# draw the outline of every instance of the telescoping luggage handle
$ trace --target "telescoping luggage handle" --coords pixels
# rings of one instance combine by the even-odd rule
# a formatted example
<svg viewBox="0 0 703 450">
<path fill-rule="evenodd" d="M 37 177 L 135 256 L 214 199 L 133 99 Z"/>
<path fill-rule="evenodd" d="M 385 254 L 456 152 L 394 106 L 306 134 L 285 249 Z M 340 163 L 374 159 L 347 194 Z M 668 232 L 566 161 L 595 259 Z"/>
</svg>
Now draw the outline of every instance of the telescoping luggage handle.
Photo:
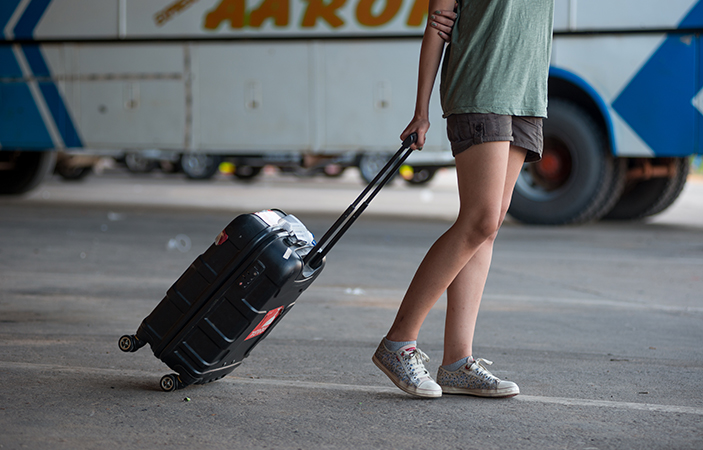
<svg viewBox="0 0 703 450">
<path fill-rule="evenodd" d="M 363 212 L 378 193 L 392 178 L 413 151 L 410 146 L 417 141 L 417 136 L 414 132 L 404 140 L 400 148 L 362 192 L 329 229 L 308 254 L 304 257 L 304 263 L 314 269 L 320 266 L 322 260 L 330 250 Z"/>
</svg>

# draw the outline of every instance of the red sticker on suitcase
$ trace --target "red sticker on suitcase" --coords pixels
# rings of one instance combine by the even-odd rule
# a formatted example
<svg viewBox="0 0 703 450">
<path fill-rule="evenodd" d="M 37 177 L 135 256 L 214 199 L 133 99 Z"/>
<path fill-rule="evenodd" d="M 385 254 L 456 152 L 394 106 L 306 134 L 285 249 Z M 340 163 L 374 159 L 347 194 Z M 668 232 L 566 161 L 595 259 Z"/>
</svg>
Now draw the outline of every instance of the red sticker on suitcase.
<svg viewBox="0 0 703 450">
<path fill-rule="evenodd" d="M 228 237 L 227 233 L 223 230 L 217 237 L 215 241 L 215 245 L 218 246 L 223 244 L 223 243 L 227 241 Z"/>
<path fill-rule="evenodd" d="M 251 333 L 247 336 L 246 340 L 256 337 L 264 333 L 275 320 L 281 313 L 285 307 L 281 306 L 281 307 L 271 310 L 267 313 L 263 319 Z"/>
</svg>

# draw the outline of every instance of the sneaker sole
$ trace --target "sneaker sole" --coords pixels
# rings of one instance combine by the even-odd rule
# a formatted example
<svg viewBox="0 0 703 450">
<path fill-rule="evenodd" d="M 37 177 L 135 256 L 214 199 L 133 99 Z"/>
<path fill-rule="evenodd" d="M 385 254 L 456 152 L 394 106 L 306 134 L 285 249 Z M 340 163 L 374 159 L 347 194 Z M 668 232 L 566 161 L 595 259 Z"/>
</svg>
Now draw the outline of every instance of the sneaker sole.
<svg viewBox="0 0 703 450">
<path fill-rule="evenodd" d="M 505 389 L 501 391 L 497 390 L 477 389 L 457 388 L 455 387 L 441 386 L 444 394 L 470 395 L 479 397 L 502 398 L 506 398 L 513 397 L 519 394 L 519 388 L 513 389 Z"/>
<path fill-rule="evenodd" d="M 395 379 L 395 375 L 386 368 L 374 355 L 372 358 L 372 360 L 377 367 L 385 373 L 388 377 L 398 388 L 407 393 L 416 396 L 426 398 L 438 398 L 442 396 L 442 391 L 438 392 L 426 391 L 404 385 Z"/>
</svg>

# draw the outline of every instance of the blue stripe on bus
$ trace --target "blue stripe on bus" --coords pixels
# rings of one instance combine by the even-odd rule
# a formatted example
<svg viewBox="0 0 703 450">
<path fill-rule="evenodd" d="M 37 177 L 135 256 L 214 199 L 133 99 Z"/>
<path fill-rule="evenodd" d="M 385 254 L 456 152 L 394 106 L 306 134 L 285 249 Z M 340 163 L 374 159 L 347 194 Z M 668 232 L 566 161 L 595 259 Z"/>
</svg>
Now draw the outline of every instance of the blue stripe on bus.
<svg viewBox="0 0 703 450">
<path fill-rule="evenodd" d="M 52 0 L 31 0 L 21 17 L 14 28 L 14 34 L 16 38 L 27 39 L 33 38 L 34 30 Z"/>
<path fill-rule="evenodd" d="M 40 82 L 39 87 L 42 94 L 66 147 L 82 147 L 82 143 L 61 95 L 55 83 L 51 82 Z M 26 59 L 33 73 L 37 77 L 50 77 L 51 73 L 43 55 L 38 45 L 24 45 L 22 48 Z"/>
<path fill-rule="evenodd" d="M 684 156 L 696 151 L 695 132 L 698 112 L 691 103 L 696 93 L 696 44 L 682 42 L 680 35 L 667 38 L 650 59 L 613 102 L 613 107 L 618 113 L 639 136 L 654 152 L 656 156 Z"/>
<path fill-rule="evenodd" d="M 11 148 L 45 149 L 55 147 L 27 83 L 0 83 L 0 144 L 4 149 Z M 38 82 L 39 89 L 59 131 L 66 147 L 82 147 L 82 142 L 55 82 Z M 13 51 L 11 45 L 0 45 L 0 76 L 10 78 L 23 78 L 24 76 Z M 25 57 L 34 75 L 40 77 L 50 77 L 51 73 L 39 47 L 35 45 L 22 46 Z"/>
<path fill-rule="evenodd" d="M 69 148 L 82 147 L 82 143 L 74 126 L 68 111 L 65 106 L 64 102 L 55 84 L 50 82 L 40 82 L 39 87 L 44 97 L 46 103 L 49 108 L 66 147 Z"/>
<path fill-rule="evenodd" d="M 66 147 L 81 147 L 82 143 L 61 95 L 55 83 L 51 82 L 38 82 L 42 94 Z M 52 0 L 31 0 L 14 29 L 15 36 L 19 38 L 33 38 L 34 30 Z M 23 50 L 27 62 L 34 76 L 39 77 L 51 77 L 51 72 L 38 45 L 24 45 Z"/>
<path fill-rule="evenodd" d="M 54 145 L 28 86 L 26 83 L 17 82 L 15 83 L 0 83 L 0 135 L 0 145 L 5 149 L 19 148 L 41 149 L 52 148 Z M 0 45 L 0 76 L 11 78 L 22 78 L 23 75 L 12 48 L 10 45 Z"/>
<path fill-rule="evenodd" d="M 0 104 L 0 144 L 4 150 L 19 149 L 46 149 L 55 147 L 37 108 L 28 85 L 24 83 L 1 83 L 0 88 L 0 96 L 3 100 Z"/>
<path fill-rule="evenodd" d="M 51 75 L 48 67 L 38 45 L 23 45 L 22 48 L 26 59 L 34 76 L 39 77 L 50 77 Z"/>
<path fill-rule="evenodd" d="M 689 12 L 681 23 L 680 22 L 679 28 L 698 28 L 703 27 L 703 1 L 700 1 L 694 5 L 694 6 Z"/>
<path fill-rule="evenodd" d="M 9 21 L 15 11 L 21 0 L 2 0 L 0 3 L 0 30 L 4 30 L 5 27 Z M 5 39 L 5 35 L 1 35 L 0 39 Z"/>
<path fill-rule="evenodd" d="M 0 77 L 15 78 L 21 78 L 23 75 L 20 67 L 13 52 L 11 45 L 0 45 Z"/>
<path fill-rule="evenodd" d="M 672 35 L 667 37 L 662 44 L 612 103 L 614 109 L 634 131 L 653 151 L 656 156 L 685 156 L 698 151 L 698 137 L 696 131 L 700 124 L 701 115 L 691 102 L 701 88 L 701 81 L 699 75 L 700 58 L 699 54 L 700 37 Z M 681 22 L 680 27 L 689 26 L 703 19 L 703 2 L 698 2 Z"/>
</svg>

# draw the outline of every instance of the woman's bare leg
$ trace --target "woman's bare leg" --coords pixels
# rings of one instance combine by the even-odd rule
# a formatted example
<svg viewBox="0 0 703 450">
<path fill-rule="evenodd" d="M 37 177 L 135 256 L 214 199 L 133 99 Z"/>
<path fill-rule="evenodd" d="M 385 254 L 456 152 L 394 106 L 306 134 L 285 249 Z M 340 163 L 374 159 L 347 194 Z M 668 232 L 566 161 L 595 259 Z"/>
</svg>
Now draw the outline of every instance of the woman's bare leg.
<svg viewBox="0 0 703 450">
<path fill-rule="evenodd" d="M 502 207 L 507 179 L 509 162 L 515 158 L 509 142 L 490 142 L 474 146 L 456 156 L 456 162 L 460 203 L 460 209 L 457 219 L 450 229 L 441 236 L 430 249 L 418 269 L 402 302 L 394 322 L 386 338 L 392 341 L 411 341 L 417 339 L 421 325 L 434 304 L 476 253 L 484 242 L 496 233 L 501 223 L 503 214 Z"/>
<path fill-rule="evenodd" d="M 448 365 L 473 354 L 472 346 L 475 326 L 480 304 L 492 259 L 493 247 L 497 232 L 483 242 L 469 261 L 451 283 L 447 290 L 447 307 L 445 329 L 443 365 Z M 501 204 L 500 224 L 504 219 L 510 203 L 514 187 L 525 159 L 526 150 L 511 145 L 507 171 Z"/>
</svg>

